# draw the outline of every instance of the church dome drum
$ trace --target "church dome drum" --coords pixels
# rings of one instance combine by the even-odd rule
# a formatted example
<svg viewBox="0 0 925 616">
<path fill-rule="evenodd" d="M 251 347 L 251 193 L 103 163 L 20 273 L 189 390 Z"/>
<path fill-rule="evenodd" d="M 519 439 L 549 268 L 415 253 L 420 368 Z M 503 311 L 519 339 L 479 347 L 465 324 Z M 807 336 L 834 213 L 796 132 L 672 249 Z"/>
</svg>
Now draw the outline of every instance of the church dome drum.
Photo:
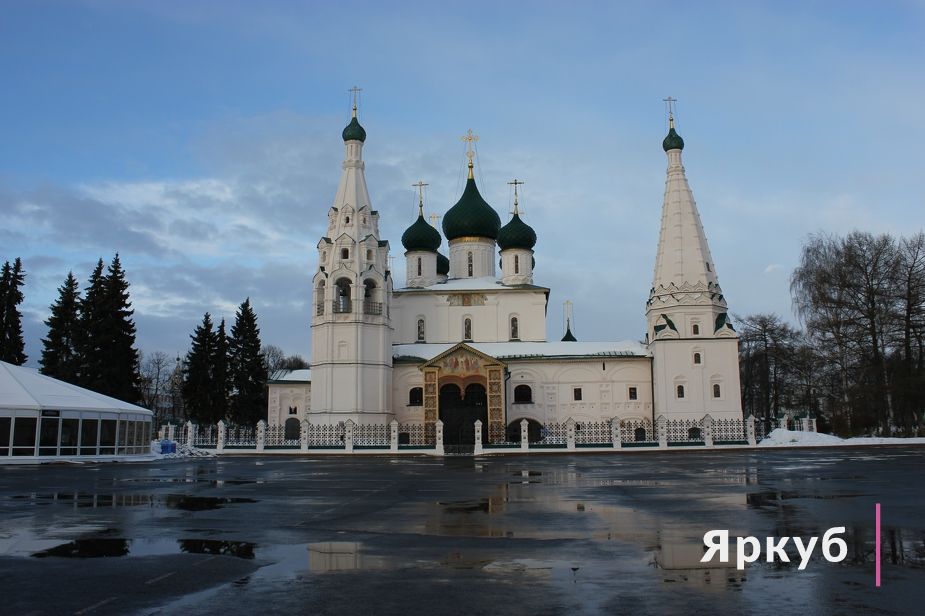
<svg viewBox="0 0 925 616">
<path fill-rule="evenodd" d="M 448 275 L 450 270 L 450 262 L 448 258 L 444 255 L 438 252 L 437 255 L 436 270 L 438 275 Z"/>
</svg>

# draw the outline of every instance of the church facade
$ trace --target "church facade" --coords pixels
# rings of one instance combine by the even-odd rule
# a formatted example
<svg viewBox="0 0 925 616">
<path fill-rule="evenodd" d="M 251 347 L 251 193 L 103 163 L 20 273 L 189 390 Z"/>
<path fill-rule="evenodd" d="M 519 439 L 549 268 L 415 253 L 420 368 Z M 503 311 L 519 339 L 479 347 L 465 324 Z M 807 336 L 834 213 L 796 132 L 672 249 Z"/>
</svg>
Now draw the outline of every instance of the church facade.
<svg viewBox="0 0 925 616">
<path fill-rule="evenodd" d="M 572 419 L 577 423 L 616 420 L 635 429 L 639 440 L 650 440 L 658 416 L 671 420 L 741 419 L 737 334 L 732 327 L 702 224 L 681 160 L 684 144 L 672 122 L 663 144 L 668 163 L 660 232 L 652 286 L 645 307 L 647 326 L 645 341 L 577 342 L 569 328 L 561 341 L 546 340 L 549 289 L 536 283 L 534 274 L 536 233 L 520 216 L 515 188 L 514 212 L 506 224 L 481 196 L 474 177 L 470 136 L 468 178 L 460 199 L 442 218 L 442 233 L 424 219 L 422 199 L 417 218 L 403 234 L 406 286 L 394 289 L 389 263 L 389 244 L 379 233 L 380 214 L 372 206 L 364 175 L 363 147 L 367 137 L 354 108 L 352 119 L 343 132 L 346 153 L 335 200 L 327 215 L 327 231 L 317 244 L 318 266 L 313 278 L 311 369 L 279 374 L 269 384 L 268 424 L 297 432 L 302 424 L 389 424 L 416 425 L 431 433 L 440 419 L 446 444 L 472 444 L 477 420 L 481 420 L 484 443 L 519 439 L 521 419 L 528 419 L 531 440 L 540 440 L 546 427 Z"/>
</svg>

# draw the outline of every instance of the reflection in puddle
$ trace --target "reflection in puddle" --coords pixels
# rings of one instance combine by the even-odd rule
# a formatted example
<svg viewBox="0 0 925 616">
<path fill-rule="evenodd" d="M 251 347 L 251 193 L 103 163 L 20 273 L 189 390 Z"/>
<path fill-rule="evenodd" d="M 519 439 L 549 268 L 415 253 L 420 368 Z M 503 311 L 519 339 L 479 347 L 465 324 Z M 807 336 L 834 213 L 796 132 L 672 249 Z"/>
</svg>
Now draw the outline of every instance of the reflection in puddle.
<svg viewBox="0 0 925 616">
<path fill-rule="evenodd" d="M 79 508 L 101 508 L 146 506 L 155 507 L 163 507 L 188 511 L 201 511 L 219 509 L 225 505 L 245 503 L 256 503 L 256 500 L 248 498 L 198 496 L 177 494 L 163 495 L 133 494 L 93 494 L 76 492 L 78 493 L 58 493 L 19 495 L 10 497 L 14 500 L 27 501 L 37 505 L 64 504 Z"/>
<path fill-rule="evenodd" d="M 831 500 L 847 498 L 854 498 L 864 496 L 864 494 L 856 493 L 824 494 L 812 493 L 804 493 L 793 491 L 776 491 L 771 490 L 751 493 L 746 494 L 746 501 L 749 506 L 757 507 L 768 506 L 775 506 L 782 501 L 800 499 L 814 499 Z"/>
<path fill-rule="evenodd" d="M 448 513 L 468 513 L 481 512 L 490 513 L 492 510 L 490 498 L 484 498 L 477 501 L 462 501 L 440 502 L 439 505 Z"/>
<path fill-rule="evenodd" d="M 103 537 L 91 537 L 78 539 L 30 554 L 37 558 L 53 557 L 74 558 L 97 558 L 131 556 L 147 556 L 183 553 L 230 556 L 246 559 L 253 559 L 255 544 L 250 542 L 197 539 L 161 540 L 150 541 Z"/>
</svg>

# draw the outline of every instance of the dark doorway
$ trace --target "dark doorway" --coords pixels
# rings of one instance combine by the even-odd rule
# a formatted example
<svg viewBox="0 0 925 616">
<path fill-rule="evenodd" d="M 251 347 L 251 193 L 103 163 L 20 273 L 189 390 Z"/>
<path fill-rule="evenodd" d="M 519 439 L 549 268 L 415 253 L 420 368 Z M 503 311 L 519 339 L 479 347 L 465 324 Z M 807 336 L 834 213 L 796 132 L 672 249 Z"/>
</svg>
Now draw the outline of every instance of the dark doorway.
<svg viewBox="0 0 925 616">
<path fill-rule="evenodd" d="M 472 453 L 474 449 L 475 435 L 474 421 L 482 420 L 482 431 L 483 443 L 486 442 L 487 428 L 487 397 L 485 387 L 477 382 L 467 386 L 463 393 L 457 385 L 449 384 L 441 387 L 439 404 L 440 418 L 444 425 L 444 448 L 447 453 Z"/>
</svg>

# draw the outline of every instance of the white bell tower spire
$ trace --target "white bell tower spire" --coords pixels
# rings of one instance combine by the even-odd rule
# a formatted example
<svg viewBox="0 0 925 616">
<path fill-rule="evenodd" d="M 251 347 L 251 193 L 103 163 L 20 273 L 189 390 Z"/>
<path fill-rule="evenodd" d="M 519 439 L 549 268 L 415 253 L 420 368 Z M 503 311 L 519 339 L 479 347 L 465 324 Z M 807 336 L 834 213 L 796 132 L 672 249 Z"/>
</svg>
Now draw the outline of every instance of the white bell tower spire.
<svg viewBox="0 0 925 616">
<path fill-rule="evenodd" d="M 341 177 L 333 205 L 328 212 L 327 234 L 318 242 L 318 269 L 313 279 L 312 360 L 312 399 L 309 421 L 313 423 L 335 423 L 350 419 L 357 423 L 386 423 L 392 419 L 390 399 L 392 370 L 390 309 L 392 282 L 389 267 L 388 242 L 379 239 L 379 213 L 372 209 L 365 179 L 362 152 L 367 133 L 357 119 L 357 95 L 361 89 L 354 87 L 350 91 L 353 95 L 352 118 L 341 134 L 346 148 Z"/>
<path fill-rule="evenodd" d="M 668 164 L 659 240 L 652 286 L 646 308 L 647 336 L 653 356 L 655 414 L 699 419 L 708 413 L 713 418 L 741 418 L 738 359 L 738 338 L 727 315 L 727 303 L 720 286 L 699 213 L 682 164 L 683 139 L 676 132 L 674 118 L 674 99 L 670 97 L 666 100 L 669 116 L 669 131 L 663 142 Z"/>
</svg>

